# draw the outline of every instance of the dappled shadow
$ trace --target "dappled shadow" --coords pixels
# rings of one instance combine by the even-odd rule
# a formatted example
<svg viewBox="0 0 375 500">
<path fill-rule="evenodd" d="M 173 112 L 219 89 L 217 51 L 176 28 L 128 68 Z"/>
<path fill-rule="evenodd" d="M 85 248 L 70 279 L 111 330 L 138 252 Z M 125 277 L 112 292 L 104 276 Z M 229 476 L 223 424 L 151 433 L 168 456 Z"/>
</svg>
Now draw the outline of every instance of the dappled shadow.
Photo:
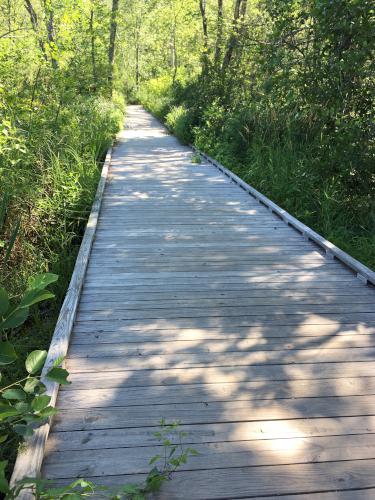
<svg viewBox="0 0 375 500">
<path fill-rule="evenodd" d="M 102 210 L 68 358 L 72 385 L 60 391 L 59 409 L 47 447 L 44 474 L 62 482 L 81 475 L 111 485 L 145 477 L 149 458 L 160 451 L 153 434 L 161 418 L 171 421 L 178 419 L 199 456 L 191 458 L 163 489 L 160 498 L 237 498 L 375 487 L 372 477 L 375 442 L 375 380 L 374 374 L 375 332 L 374 291 L 362 284 L 338 262 L 325 259 L 319 249 L 268 211 L 211 166 L 191 163 L 191 150 L 181 145 L 154 119 L 132 106 L 129 112 L 130 130 L 126 130 L 114 153 L 110 181 L 106 188 Z"/>
</svg>

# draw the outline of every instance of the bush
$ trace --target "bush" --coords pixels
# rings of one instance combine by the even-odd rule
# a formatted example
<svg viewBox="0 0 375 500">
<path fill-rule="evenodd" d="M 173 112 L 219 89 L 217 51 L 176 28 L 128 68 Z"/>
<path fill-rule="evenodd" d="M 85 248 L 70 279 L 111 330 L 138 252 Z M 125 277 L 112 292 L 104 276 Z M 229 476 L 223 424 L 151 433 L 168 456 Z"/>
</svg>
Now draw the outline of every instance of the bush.
<svg viewBox="0 0 375 500">
<path fill-rule="evenodd" d="M 138 95 L 138 99 L 148 111 L 161 120 L 164 120 L 170 109 L 173 101 L 172 80 L 169 76 L 164 76 L 152 79 L 144 83 Z"/>
<path fill-rule="evenodd" d="M 193 141 L 192 122 L 192 116 L 190 112 L 183 106 L 173 106 L 165 118 L 166 125 L 177 137 L 183 144 L 188 144 Z"/>
</svg>

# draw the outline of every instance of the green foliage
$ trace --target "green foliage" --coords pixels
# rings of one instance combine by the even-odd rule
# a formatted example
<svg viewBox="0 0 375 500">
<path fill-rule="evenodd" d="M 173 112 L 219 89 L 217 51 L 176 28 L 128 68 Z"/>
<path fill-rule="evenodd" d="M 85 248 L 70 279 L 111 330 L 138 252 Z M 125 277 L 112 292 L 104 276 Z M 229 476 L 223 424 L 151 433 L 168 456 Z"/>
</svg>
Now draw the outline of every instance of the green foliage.
<svg viewBox="0 0 375 500">
<path fill-rule="evenodd" d="M 19 297 L 28 285 L 28 276 L 49 272 L 60 276 L 59 281 L 51 284 L 51 292 L 33 285 L 17 308 L 7 314 L 5 327 L 13 328 L 11 343 L 2 338 L 0 361 L 4 363 L 2 385 L 6 386 L 24 378 L 26 360 L 30 352 L 47 350 L 57 316 L 66 291 L 100 176 L 100 163 L 120 126 L 124 111 L 124 102 L 116 74 L 112 87 L 109 81 L 108 46 L 110 23 L 110 5 L 99 1 L 51 2 L 13 0 L 4 4 L 0 10 L 0 278 L 0 286 L 6 287 L 11 296 Z M 7 458 L 10 472 L 17 447 L 17 437 L 1 446 L 0 458 Z M 59 367 L 54 367 L 54 375 L 62 384 L 67 374 Z M 32 393 L 35 382 L 31 373 L 24 389 Z M 43 299 L 42 307 L 32 308 L 30 316 L 27 309 Z M 45 302 L 53 293 L 57 300 Z"/>
<path fill-rule="evenodd" d="M 35 350 L 29 353 L 25 361 L 23 376 L 18 380 L 13 378 L 10 382 L 0 389 L 0 442 L 6 444 L 32 435 L 36 426 L 41 424 L 48 418 L 55 414 L 56 410 L 49 405 L 51 398 L 45 394 L 46 386 L 41 380 L 41 373 L 47 357 L 47 352 L 43 350 Z M 17 361 L 17 353 L 12 341 L 14 328 L 19 328 L 28 318 L 30 307 L 55 296 L 45 288 L 58 280 L 55 274 L 40 274 L 29 280 L 29 285 L 26 291 L 18 301 L 10 300 L 6 289 L 0 288 L 0 366 L 11 365 Z M 58 366 L 61 360 L 57 360 L 54 366 L 44 374 L 45 378 L 58 383 L 67 383 L 67 372 Z M 6 493 L 8 488 L 5 476 L 5 467 L 6 461 L 1 461 L 0 466 L 0 491 Z"/>
<path fill-rule="evenodd" d="M 143 85 L 141 90 L 138 95 L 139 99 L 145 107 L 148 110 L 159 119 L 164 120 L 172 104 L 172 87 L 171 89 L 172 82 L 171 78 L 167 76 L 164 76 L 156 78 L 150 80 Z"/>
<path fill-rule="evenodd" d="M 183 106 L 173 106 L 165 118 L 166 124 L 168 128 L 172 131 L 183 144 L 187 144 L 191 143 L 193 139 L 192 128 L 192 117 L 188 110 Z"/>
</svg>

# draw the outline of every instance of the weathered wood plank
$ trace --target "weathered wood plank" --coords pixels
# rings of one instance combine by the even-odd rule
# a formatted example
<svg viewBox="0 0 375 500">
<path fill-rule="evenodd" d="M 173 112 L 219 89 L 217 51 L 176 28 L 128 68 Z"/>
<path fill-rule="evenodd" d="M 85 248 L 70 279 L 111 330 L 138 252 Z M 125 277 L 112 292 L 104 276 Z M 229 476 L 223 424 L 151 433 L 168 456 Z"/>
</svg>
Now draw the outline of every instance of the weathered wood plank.
<svg viewBox="0 0 375 500">
<path fill-rule="evenodd" d="M 240 422 L 187 425 L 181 425 L 181 431 L 186 432 L 187 436 L 184 441 L 192 444 L 262 440 L 297 438 L 302 438 L 314 436 L 343 436 L 349 434 L 362 434 L 375 433 L 375 416 L 358 416 L 354 417 L 323 418 L 274 421 Z M 131 448 L 138 447 L 140 443 L 144 446 L 153 446 L 159 443 L 154 435 L 157 428 L 153 427 L 142 427 L 126 429 L 106 429 L 102 430 L 51 432 L 47 444 L 47 452 L 51 453 L 55 450 L 61 451 L 86 449 L 91 450 L 110 448 Z M 171 441 L 174 445 L 178 441 L 170 436 Z"/>
<path fill-rule="evenodd" d="M 182 465 L 179 470 L 195 471 L 205 469 L 208 476 L 212 469 L 226 469 L 230 463 L 231 468 L 289 464 L 319 463 L 341 460 L 361 460 L 373 458 L 373 451 L 375 444 L 375 435 L 371 434 L 359 435 L 277 439 L 268 440 L 197 444 L 195 448 L 199 455 L 189 459 L 189 463 Z M 77 477 L 141 474 L 149 471 L 149 458 L 164 452 L 161 446 L 146 447 L 128 450 L 120 448 L 104 449 L 100 450 L 100 462 L 92 450 L 66 451 L 61 451 L 46 455 L 44 463 L 44 474 L 50 479 Z"/>
<path fill-rule="evenodd" d="M 325 325 L 306 325 L 291 327 L 287 325 L 283 325 L 272 327 L 228 327 L 225 331 L 225 339 L 232 342 L 249 341 L 260 341 L 266 344 L 274 342 L 287 343 L 289 345 L 320 344 L 337 342 L 337 346 L 343 343 L 354 342 L 360 347 L 362 341 L 366 345 L 372 343 L 375 331 L 375 325 L 356 325 L 350 324 L 338 326 L 334 323 Z M 170 328 L 170 329 L 151 331 L 130 331 L 125 327 L 119 327 L 111 330 L 92 327 L 88 329 L 85 325 L 76 325 L 75 332 L 72 337 L 71 345 L 116 343 L 120 341 L 124 343 L 137 344 L 152 342 L 156 350 L 158 348 L 156 343 L 175 342 L 199 342 L 201 346 L 203 341 L 223 341 L 223 329 L 207 328 L 178 329 Z M 364 336 L 366 340 L 360 340 Z"/>
<path fill-rule="evenodd" d="M 103 355 L 96 357 L 87 356 L 82 358 L 68 358 L 67 367 L 70 372 L 136 370 L 175 368 L 208 367 L 237 366 L 236 367 L 252 365 L 267 364 L 310 363 L 319 358 L 319 362 L 327 363 L 349 361 L 367 361 L 374 358 L 375 348 L 326 349 L 317 348 L 313 349 L 299 349 L 264 351 L 252 351 L 213 353 L 209 352 L 197 353 L 178 353 L 158 355 L 145 355 L 141 353 L 108 357 Z"/>
<path fill-rule="evenodd" d="M 111 331 L 118 330 L 124 326 L 128 331 L 137 331 L 141 330 L 146 331 L 156 330 L 206 328 L 221 328 L 223 332 L 229 327 L 238 327 L 261 326 L 266 329 L 272 326 L 318 325 L 337 325 L 352 324 L 357 321 L 361 326 L 375 323 L 375 313 L 324 314 L 308 314 L 304 315 L 292 314 L 281 314 L 271 316 L 267 315 L 259 316 L 243 316 L 239 317 L 233 316 L 188 318 L 121 320 L 112 320 L 104 319 L 76 321 L 75 331 L 93 331 L 93 329 Z"/>
<path fill-rule="evenodd" d="M 258 315 L 266 314 L 270 315 L 283 313 L 286 314 L 311 314 L 318 313 L 322 314 L 350 312 L 357 313 L 365 313 L 374 311 L 374 302 L 365 300 L 359 303 L 349 302 L 322 304 L 311 304 L 307 303 L 293 304 L 285 302 L 281 303 L 257 305 L 251 305 L 251 301 L 247 304 L 242 304 L 238 307 L 233 304 L 208 304 L 199 306 L 186 304 L 186 308 L 173 303 L 159 305 L 155 303 L 150 304 L 145 302 L 139 303 L 133 306 L 119 303 L 102 304 L 102 306 L 89 303 L 85 306 L 80 307 L 77 319 L 81 321 L 85 319 L 101 319 L 110 318 L 114 320 L 121 319 L 152 318 L 192 318 L 226 316 L 237 316 L 235 317 Z"/>
<path fill-rule="evenodd" d="M 189 499 L 194 500 L 202 499 L 255 498 L 271 497 L 276 498 L 280 495 L 292 494 L 291 498 L 301 500 L 293 494 L 303 493 L 302 499 L 312 500 L 310 496 L 306 497 L 306 493 L 317 493 L 316 500 L 320 499 L 320 492 L 333 492 L 328 499 L 340 500 L 341 490 L 357 490 L 363 488 L 370 488 L 353 494 L 357 496 L 350 497 L 350 492 L 345 498 L 373 499 L 372 493 L 375 488 L 375 484 L 373 472 L 375 465 L 375 460 L 354 460 L 325 463 L 232 468 L 211 470 L 209 475 L 206 470 L 194 471 L 183 471 L 175 473 L 172 480 L 164 484 L 160 494 L 155 498 L 173 500 L 186 500 L 186 492 L 189 491 Z M 128 475 L 100 477 L 95 477 L 96 481 L 101 485 L 120 486 L 129 482 L 139 483 L 145 479 L 145 475 Z M 65 484 L 61 481 L 56 484 Z"/>
<path fill-rule="evenodd" d="M 144 356 L 151 355 L 177 354 L 188 353 L 192 354 L 201 353 L 220 353 L 253 351 L 252 352 L 295 350 L 299 349 L 303 350 L 318 349 L 325 350 L 330 349 L 375 348 L 375 336 L 365 335 L 356 337 L 345 335 L 347 336 L 336 336 L 332 338 L 312 337 L 302 337 L 298 338 L 290 337 L 283 339 L 276 338 L 258 339 L 235 338 L 231 340 L 218 341 L 207 339 L 200 341 L 179 340 L 138 342 L 134 338 L 132 342 L 118 342 L 117 338 L 112 342 L 103 342 L 98 339 L 95 345 L 91 337 L 93 345 L 88 349 L 85 343 L 76 342 L 72 340 L 69 352 L 69 358 L 82 357 L 98 357 L 140 355 Z"/>
<path fill-rule="evenodd" d="M 175 291 L 151 290 L 143 292 L 111 290 L 105 290 L 99 295 L 89 289 L 84 289 L 81 296 L 80 305 L 84 308 L 91 304 L 95 305 L 99 301 L 104 305 L 114 305 L 122 304 L 125 308 L 150 302 L 159 308 L 167 304 L 182 305 L 198 305 L 203 303 L 216 304 L 227 303 L 231 306 L 236 299 L 238 304 L 250 303 L 255 305 L 266 304 L 283 304 L 284 302 L 317 304 L 328 303 L 340 303 L 374 302 L 373 294 L 359 288 L 354 289 L 312 290 L 308 293 L 298 290 L 284 290 L 278 295 L 268 289 L 260 289 L 228 290 L 224 291 L 216 290 L 196 290 L 193 298 L 190 290 Z"/>
<path fill-rule="evenodd" d="M 263 404 L 259 401 L 247 401 L 184 403 L 176 404 L 152 405 L 62 410 L 54 417 L 54 431 L 85 430 L 150 426 L 158 426 L 162 418 L 172 422 L 178 420 L 183 424 L 195 424 L 238 421 L 281 420 L 322 417 L 365 416 L 375 415 L 375 396 L 362 396 L 303 398 L 271 400 L 264 400 Z"/>
<path fill-rule="evenodd" d="M 267 365 L 260 365 L 233 367 L 222 367 L 176 368 L 149 370 L 129 370 L 109 371 L 100 373 L 94 372 L 74 372 L 70 376 L 73 385 L 63 388 L 63 390 L 84 389 L 115 388 L 119 387 L 164 386 L 175 386 L 170 389 L 174 390 L 181 384 L 187 384 L 244 382 L 253 380 L 264 381 L 265 390 L 272 386 L 272 382 L 276 380 L 284 381 L 297 380 L 321 380 L 324 385 L 324 379 L 339 378 L 373 377 L 375 366 L 375 361 L 360 362 L 319 363 L 317 359 L 317 363 L 289 364 Z"/>
<path fill-rule="evenodd" d="M 70 391 L 62 391 L 59 395 L 59 408 L 67 409 L 72 408 L 100 408 L 120 406 L 129 406 L 161 404 L 186 403 L 229 401 L 259 400 L 306 397 L 344 396 L 357 395 L 375 395 L 375 377 L 369 377 L 347 378 L 326 379 L 323 385 L 321 380 L 275 381 L 268 385 L 268 392 L 266 392 L 264 382 L 260 381 L 249 382 L 210 384 L 180 384 L 177 393 L 160 386 L 117 388 L 115 392 L 107 389 L 75 389 L 73 385 Z"/>
</svg>

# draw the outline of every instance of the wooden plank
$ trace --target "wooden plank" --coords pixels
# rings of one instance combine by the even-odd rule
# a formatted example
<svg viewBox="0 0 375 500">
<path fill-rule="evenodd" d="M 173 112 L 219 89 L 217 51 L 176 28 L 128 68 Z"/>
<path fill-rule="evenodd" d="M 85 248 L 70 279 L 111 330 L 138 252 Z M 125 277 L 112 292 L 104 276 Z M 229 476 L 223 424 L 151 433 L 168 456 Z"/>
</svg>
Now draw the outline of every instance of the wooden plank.
<svg viewBox="0 0 375 500">
<path fill-rule="evenodd" d="M 67 353 L 70 337 L 89 258 L 98 220 L 105 185 L 111 160 L 112 149 L 109 149 L 102 169 L 101 176 L 84 235 L 66 296 L 60 312 L 42 373 L 41 379 L 47 388 L 46 394 L 51 397 L 50 405 L 55 406 L 59 385 L 45 378 L 45 376 L 57 359 L 63 359 Z M 36 429 L 32 437 L 28 439 L 17 457 L 11 480 L 11 485 L 15 485 L 20 480 L 25 477 L 37 477 L 42 463 L 44 450 L 50 427 L 50 419 L 47 422 Z M 32 497 L 30 491 L 26 491 L 18 497 L 25 500 Z"/>
<path fill-rule="evenodd" d="M 198 471 L 204 469 L 209 477 L 213 469 L 226 469 L 229 463 L 231 468 L 288 464 L 321 463 L 342 460 L 357 460 L 372 459 L 375 442 L 375 434 L 356 435 L 281 439 L 198 444 L 194 446 L 199 456 L 190 457 L 187 464 L 182 464 L 179 470 Z M 43 466 L 44 475 L 50 479 L 59 478 L 94 476 L 124 475 L 148 473 L 150 457 L 164 453 L 161 446 L 146 446 L 129 450 L 121 448 L 104 449 L 100 450 L 100 460 L 89 450 L 73 450 L 56 452 L 46 456 Z"/>
<path fill-rule="evenodd" d="M 282 306 L 267 305 L 257 306 L 244 306 L 240 307 L 230 306 L 223 306 L 215 308 L 188 308 L 173 308 L 173 304 L 168 308 L 149 308 L 130 309 L 118 307 L 107 307 L 97 310 L 92 306 L 83 311 L 79 310 L 77 314 L 77 321 L 81 321 L 90 320 L 90 321 L 112 319 L 112 321 L 122 320 L 169 319 L 208 318 L 236 317 L 236 319 L 267 316 L 268 320 L 290 315 L 295 316 L 306 316 L 314 314 L 367 313 L 374 311 L 374 307 L 372 303 L 358 304 L 330 304 L 324 305 L 294 304 Z"/>
<path fill-rule="evenodd" d="M 279 293 L 287 293 L 295 290 L 300 291 L 308 290 L 320 293 L 326 292 L 331 293 L 341 292 L 345 290 L 355 292 L 368 290 L 358 280 L 354 279 L 346 283 L 344 288 L 340 282 L 328 281 L 310 281 L 307 287 L 305 282 L 285 282 L 265 281 L 258 283 L 236 282 L 223 284 L 220 280 L 216 281 L 208 281 L 196 283 L 175 283 L 165 282 L 157 284 L 136 284 L 128 285 L 126 281 L 119 283 L 111 283 L 107 287 L 105 283 L 97 284 L 93 281 L 90 283 L 85 282 L 85 290 L 95 294 L 97 289 L 104 293 L 108 287 L 115 293 L 131 291 L 138 293 L 149 292 L 155 293 L 168 291 L 171 292 L 180 292 L 189 290 L 192 292 L 200 291 L 205 292 L 213 290 L 218 291 L 240 291 L 252 293 L 267 290 L 279 291 Z"/>
<path fill-rule="evenodd" d="M 362 288 L 350 289 L 329 289 L 325 290 L 315 289 L 311 289 L 309 293 L 299 290 L 291 290 L 285 289 L 280 293 L 268 289 L 260 289 L 228 290 L 223 291 L 214 289 L 200 290 L 195 291 L 193 299 L 190 290 L 165 291 L 161 290 L 153 290 L 141 292 L 126 290 L 103 290 L 99 299 L 97 293 L 91 289 L 84 288 L 81 296 L 80 305 L 85 306 L 90 303 L 94 304 L 100 300 L 103 304 L 116 304 L 121 303 L 125 306 L 140 304 L 146 302 L 153 302 L 158 307 L 167 303 L 192 305 L 196 305 L 210 301 L 210 303 L 228 302 L 230 304 L 237 299 L 239 303 L 250 302 L 255 305 L 261 302 L 264 304 L 278 303 L 279 304 L 288 301 L 298 303 L 308 303 L 312 304 L 321 303 L 329 303 L 337 301 L 344 303 L 351 301 L 354 303 L 362 301 L 374 301 L 375 297 L 372 292 Z"/>
<path fill-rule="evenodd" d="M 232 342 L 253 341 L 268 343 L 276 342 L 302 345 L 306 342 L 312 345 L 316 342 L 320 345 L 324 343 L 329 344 L 335 342 L 339 344 L 350 342 L 367 343 L 372 344 L 371 340 L 375 331 L 375 325 L 337 325 L 333 323 L 329 325 L 305 325 L 292 327 L 283 325 L 272 327 L 239 327 L 225 328 L 225 339 Z M 110 330 L 92 326 L 88 328 L 84 325 L 77 324 L 71 340 L 71 345 L 116 343 L 121 342 L 131 344 L 153 343 L 154 349 L 158 348 L 156 343 L 177 342 L 204 342 L 223 340 L 223 331 L 218 328 L 202 328 L 180 329 L 169 328 L 164 330 L 148 331 L 130 331 L 125 327 L 114 328 Z"/>
<path fill-rule="evenodd" d="M 308 262 L 297 264 L 288 263 L 272 264 L 267 263 L 263 264 L 257 263 L 221 263 L 199 262 L 191 263 L 187 262 L 165 263 L 164 264 L 151 262 L 138 264 L 133 262 L 125 263 L 111 261 L 110 263 L 99 263 L 93 262 L 89 264 L 88 272 L 95 275 L 101 271 L 108 274 L 122 274 L 126 272 L 139 273 L 162 273 L 166 272 L 175 273 L 184 273 L 191 272 L 195 273 L 208 272 L 238 272 L 251 273 L 280 272 L 280 273 L 305 271 L 306 272 L 318 270 L 318 271 L 327 270 L 329 274 L 339 272 L 341 275 L 341 271 L 333 261 Z"/>
<path fill-rule="evenodd" d="M 346 378 L 371 377 L 375 374 L 375 361 L 360 362 L 321 363 L 317 362 L 308 364 L 295 364 L 261 365 L 234 367 L 222 367 L 176 368 L 149 370 L 120 370 L 116 372 L 109 371 L 100 373 L 94 372 L 73 372 L 69 378 L 72 382 L 71 386 L 63 387 L 63 392 L 75 389 L 100 389 L 124 387 L 165 386 L 163 387 L 173 386 L 171 390 L 182 384 L 210 384 L 243 382 L 256 380 L 263 381 L 265 390 L 272 387 L 273 381 L 306 380 L 321 380 L 323 385 L 325 379 L 334 378 Z"/>
<path fill-rule="evenodd" d="M 321 436 L 359 434 L 375 433 L 375 416 L 358 416 L 354 417 L 323 418 L 274 421 L 238 422 L 189 425 L 181 425 L 180 429 L 188 435 L 183 441 L 192 445 L 206 443 L 227 442 L 300 438 L 315 436 Z M 56 450 L 62 451 L 73 450 L 92 450 L 110 448 L 133 448 L 138 447 L 140 443 L 144 446 L 153 446 L 159 443 L 154 435 L 157 428 L 153 427 L 142 427 L 127 429 L 110 429 L 87 431 L 77 431 L 51 432 L 47 444 L 46 450 L 49 454 Z M 171 441 L 174 445 L 179 441 L 170 436 Z"/>
<path fill-rule="evenodd" d="M 80 311 L 98 311 L 105 312 L 107 308 L 118 310 L 170 309 L 205 308 L 212 309 L 220 307 L 234 307 L 247 306 L 248 308 L 262 306 L 268 307 L 273 306 L 285 307 L 290 305 L 297 307 L 298 305 L 309 306 L 309 312 L 315 311 L 310 306 L 324 305 L 325 306 L 333 305 L 337 306 L 342 305 L 356 304 L 360 305 L 369 304 L 375 307 L 375 296 L 367 295 L 352 296 L 348 295 L 339 296 L 333 295 L 330 297 L 303 297 L 301 298 L 290 295 L 286 297 L 257 297 L 211 298 L 189 299 L 179 299 L 171 298 L 167 300 L 163 299 L 149 298 L 148 294 L 144 294 L 141 300 L 129 300 L 131 294 L 127 297 L 114 297 L 110 295 L 98 297 L 93 295 L 83 298 L 80 303 Z M 340 308 L 334 310 L 339 312 Z"/>
<path fill-rule="evenodd" d="M 341 499 L 341 490 L 354 490 L 363 489 L 358 496 L 345 498 L 368 498 L 373 499 L 372 495 L 362 497 L 362 491 L 367 495 L 365 488 L 369 488 L 374 492 L 375 485 L 373 472 L 375 465 L 375 460 L 354 460 L 323 463 L 233 468 L 211 470 L 208 475 L 206 470 L 196 471 L 182 471 L 173 474 L 172 480 L 165 483 L 158 498 L 166 498 L 170 500 L 186 500 L 186 492 L 189 491 L 189 500 L 196 500 L 204 498 L 222 499 L 235 498 L 259 498 L 292 494 L 292 498 L 298 498 L 293 494 L 317 493 L 316 500 L 320 499 L 320 492 L 334 492 L 330 499 Z M 119 486 L 130 482 L 139 483 L 145 480 L 145 475 L 128 475 L 100 477 L 91 477 L 100 484 L 111 486 Z M 61 481 L 55 484 L 65 484 Z"/>
<path fill-rule="evenodd" d="M 83 321 L 76 320 L 75 331 L 93 331 L 93 329 L 111 331 L 119 331 L 120 328 L 125 327 L 129 332 L 143 330 L 143 331 L 160 330 L 202 328 L 217 328 L 238 327 L 263 326 L 263 328 L 267 328 L 271 326 L 296 325 L 327 325 L 337 324 L 337 326 L 357 322 L 363 325 L 375 323 L 375 313 L 352 313 L 348 314 L 309 314 L 305 316 L 294 314 L 280 314 L 272 316 L 267 315 L 263 316 L 221 317 L 184 318 L 135 320 L 91 320 L 87 319 Z"/>
<path fill-rule="evenodd" d="M 201 249 L 219 249 L 224 250 L 231 249 L 231 250 L 255 247 L 260 248 L 264 246 L 271 247 L 282 250 L 286 250 L 290 248 L 294 249 L 298 247 L 306 250 L 310 248 L 307 243 L 297 237 L 285 239 L 280 238 L 277 240 L 264 237 L 251 240 L 249 237 L 246 242 L 235 240 L 227 240 L 224 245 L 222 241 L 218 239 L 214 240 L 211 239 L 204 242 L 202 238 L 197 238 L 196 240 L 184 241 L 169 240 L 155 241 L 154 248 L 175 249 L 188 248 Z M 108 242 L 104 237 L 100 240 L 96 240 L 94 244 L 95 249 L 111 249 L 120 248 L 124 250 L 133 250 L 137 249 L 142 251 L 151 249 L 149 242 L 130 242 L 126 239 L 122 238 L 112 239 Z"/>
<path fill-rule="evenodd" d="M 131 342 L 124 342 L 122 338 L 113 338 L 113 342 L 101 342 L 99 338 L 95 344 L 91 336 L 92 345 L 88 351 L 87 344 L 76 342 L 73 338 L 69 351 L 69 357 L 98 357 L 159 354 L 188 353 L 218 353 L 256 351 L 276 351 L 292 349 L 307 349 L 318 348 L 322 350 L 331 349 L 365 348 L 375 347 L 375 339 L 373 335 L 364 335 L 356 337 L 345 335 L 331 338 L 313 337 L 296 337 L 259 339 L 236 338 L 217 341 L 209 339 L 203 341 L 176 340 L 139 342 L 135 339 Z"/>
<path fill-rule="evenodd" d="M 304 494 L 283 495 L 282 500 L 373 500 L 375 497 L 375 488 L 368 488 L 364 489 L 355 489 L 326 492 L 315 492 Z M 280 500 L 280 496 L 278 495 L 276 496 L 262 496 L 262 500 Z M 245 498 L 242 498 L 242 500 L 249 500 L 250 496 Z"/>
<path fill-rule="evenodd" d="M 167 421 L 179 420 L 183 424 L 199 424 L 206 423 L 255 421 L 268 420 L 284 420 L 306 418 L 356 416 L 368 416 L 375 415 L 375 396 L 362 396 L 303 398 L 271 400 L 265 400 L 262 405 L 259 401 L 239 401 L 223 402 L 153 405 L 80 409 L 61 410 L 54 418 L 54 431 L 90 430 L 99 429 L 126 428 L 148 426 L 158 426 L 162 417 Z"/>
<path fill-rule="evenodd" d="M 130 355 L 92 357 L 88 354 L 82 358 L 68 358 L 67 367 L 70 372 L 101 371 L 137 370 L 154 369 L 202 367 L 243 366 L 265 364 L 311 363 L 319 357 L 319 361 L 323 363 L 350 361 L 367 361 L 374 358 L 375 348 L 326 349 L 316 348 L 314 349 L 298 349 L 266 351 L 255 351 L 229 352 L 219 353 L 215 352 L 171 354 L 153 355 L 142 355 L 141 353 Z"/>
<path fill-rule="evenodd" d="M 161 386 L 116 388 L 116 392 L 105 389 L 85 389 L 77 390 L 72 385 L 71 390 L 63 391 L 59 394 L 59 408 L 65 409 L 100 408 L 122 406 L 153 405 L 180 403 L 216 402 L 221 401 L 271 400 L 296 398 L 301 397 L 309 397 L 313 398 L 330 396 L 375 395 L 375 377 L 365 377 L 349 378 L 325 379 L 323 384 L 321 380 L 273 381 L 269 386 L 269 390 L 265 392 L 265 384 L 261 381 L 257 381 L 233 383 L 193 384 L 179 384 L 178 394 Z"/>
</svg>

